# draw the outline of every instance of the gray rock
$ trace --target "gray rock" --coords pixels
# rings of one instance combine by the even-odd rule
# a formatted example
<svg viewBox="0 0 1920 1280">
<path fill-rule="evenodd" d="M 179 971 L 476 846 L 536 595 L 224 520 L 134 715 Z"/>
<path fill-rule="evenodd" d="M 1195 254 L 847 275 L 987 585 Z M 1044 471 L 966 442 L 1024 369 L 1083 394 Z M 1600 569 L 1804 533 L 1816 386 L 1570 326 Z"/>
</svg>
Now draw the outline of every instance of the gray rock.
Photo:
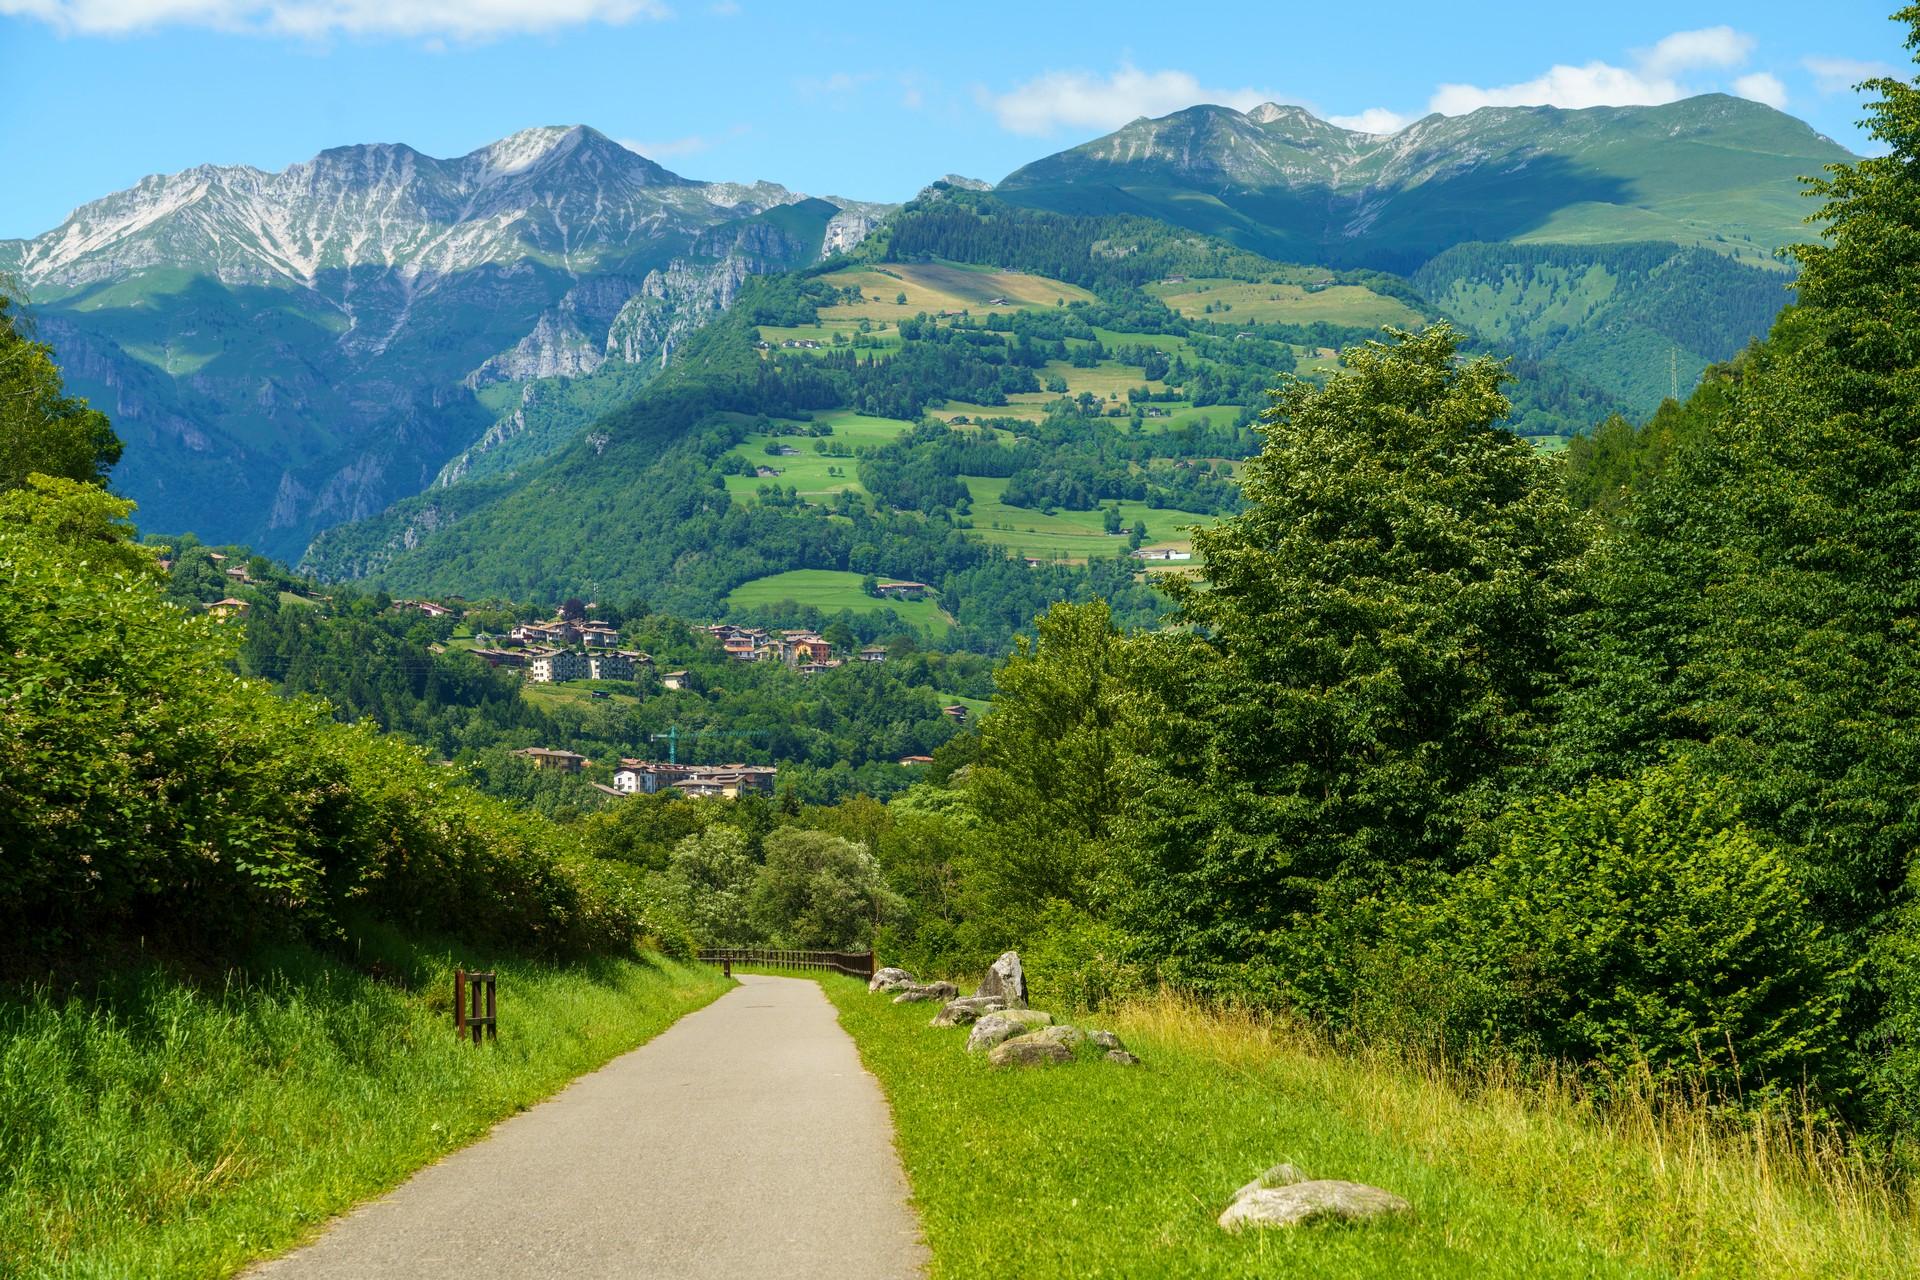
<svg viewBox="0 0 1920 1280">
<path fill-rule="evenodd" d="M 1108 1030 L 1095 1030 L 1088 1033 L 1088 1038 L 1096 1047 L 1109 1051 L 1124 1050 L 1124 1045 L 1118 1036 Z"/>
<path fill-rule="evenodd" d="M 983 1015 L 1001 1011 L 1006 1007 L 997 997 L 961 997 L 948 1002 L 928 1025 L 935 1027 L 962 1026 L 973 1023 Z"/>
<path fill-rule="evenodd" d="M 1281 1187 L 1310 1181 L 1304 1172 L 1290 1162 L 1282 1162 L 1271 1167 L 1260 1175 L 1237 1190 L 1234 1197 L 1237 1200 L 1256 1191 Z"/>
<path fill-rule="evenodd" d="M 928 984 L 912 984 L 900 987 L 892 1002 L 897 1004 L 914 1002 L 939 1001 L 943 1003 L 952 999 L 958 995 L 958 989 L 952 983 L 941 981 Z"/>
<path fill-rule="evenodd" d="M 1114 1049 L 1108 1051 L 1104 1054 L 1105 1060 L 1124 1066 L 1133 1066 L 1140 1064 L 1140 1059 L 1132 1053 L 1122 1049 Z"/>
<path fill-rule="evenodd" d="M 992 1049 L 1007 1039 L 1052 1024 L 1051 1015 L 1040 1011 L 1024 1010 L 1006 1010 L 984 1015 L 975 1022 L 966 1047 L 968 1052 L 975 1053 Z"/>
<path fill-rule="evenodd" d="M 990 1063 L 996 1067 L 1050 1065 L 1070 1062 L 1074 1056 L 1072 1050 L 1056 1041 L 1047 1039 L 1039 1032 L 1007 1040 L 993 1048 L 989 1056 Z"/>
<path fill-rule="evenodd" d="M 1028 994 L 1022 964 L 1017 951 L 1007 951 L 997 958 L 989 968 L 975 995 L 997 997 L 1005 1001 L 1009 1008 L 1020 1009 L 1026 1007 Z"/>
<path fill-rule="evenodd" d="M 1086 1042 L 1088 1038 L 1085 1032 L 1071 1025 L 1059 1024 L 1044 1027 L 1037 1031 L 1027 1033 L 1034 1037 L 1046 1040 L 1071 1050 Z"/>
<path fill-rule="evenodd" d="M 894 967 L 886 967 L 878 970 L 870 979 L 869 992 L 894 990 L 901 987 L 914 984 L 916 980 L 910 972 L 902 968 Z"/>
<path fill-rule="evenodd" d="M 1233 1233 L 1249 1227 L 1294 1226 L 1320 1220 L 1362 1221 L 1408 1213 L 1413 1209 L 1407 1201 L 1384 1190 L 1362 1184 L 1333 1180 L 1301 1181 L 1280 1187 L 1256 1187 L 1238 1196 L 1219 1217 L 1219 1226 Z"/>
</svg>

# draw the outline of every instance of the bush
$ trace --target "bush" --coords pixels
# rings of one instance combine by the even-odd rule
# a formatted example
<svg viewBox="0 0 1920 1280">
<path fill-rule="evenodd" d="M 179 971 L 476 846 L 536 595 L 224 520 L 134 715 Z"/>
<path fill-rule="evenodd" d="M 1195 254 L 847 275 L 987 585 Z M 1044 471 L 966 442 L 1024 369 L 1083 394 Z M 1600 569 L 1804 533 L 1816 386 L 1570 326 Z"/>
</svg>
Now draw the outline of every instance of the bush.
<svg viewBox="0 0 1920 1280">
<path fill-rule="evenodd" d="M 1641 1076 L 1661 1086 L 1687 1082 L 1724 1096 L 1763 1094 L 1824 1081 L 1836 1048 L 1842 961 L 1811 919 L 1805 894 L 1786 861 L 1744 826 L 1726 785 L 1677 764 L 1591 785 L 1584 792 L 1512 811 L 1500 821 L 1490 862 L 1456 879 L 1437 906 L 1403 905 L 1387 913 L 1389 944 L 1372 960 L 1371 998 L 1438 1021 L 1455 1048 L 1496 1043 L 1587 1066 L 1601 1079 Z"/>
<path fill-rule="evenodd" d="M 1048 902 L 1040 917 L 1038 928 L 1022 956 L 1035 1001 L 1045 1007 L 1094 1010 L 1113 1005 L 1146 991 L 1148 968 L 1132 958 L 1138 954 L 1138 941 L 1116 926 L 1097 920 L 1065 902 Z"/>
</svg>

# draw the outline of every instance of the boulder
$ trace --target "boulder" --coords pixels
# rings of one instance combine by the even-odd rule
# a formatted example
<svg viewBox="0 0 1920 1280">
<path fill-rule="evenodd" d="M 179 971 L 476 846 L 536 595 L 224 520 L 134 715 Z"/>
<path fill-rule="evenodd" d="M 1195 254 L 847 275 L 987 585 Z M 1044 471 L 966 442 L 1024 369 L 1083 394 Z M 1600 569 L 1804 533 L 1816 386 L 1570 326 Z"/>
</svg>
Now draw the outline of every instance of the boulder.
<svg viewBox="0 0 1920 1280">
<path fill-rule="evenodd" d="M 1108 1050 L 1104 1055 L 1105 1060 L 1119 1065 L 1128 1066 L 1138 1065 L 1140 1060 L 1137 1056 L 1123 1049 Z"/>
<path fill-rule="evenodd" d="M 869 992 L 891 991 L 901 987 L 914 984 L 916 980 L 910 972 L 902 968 L 894 967 L 885 967 L 876 971 L 870 979 Z"/>
<path fill-rule="evenodd" d="M 1273 1166 L 1237 1190 L 1234 1197 L 1237 1200 L 1259 1190 L 1276 1188 L 1309 1181 L 1304 1172 L 1290 1162 L 1283 1162 Z"/>
<path fill-rule="evenodd" d="M 1003 1000 L 1009 1008 L 1025 1008 L 1027 1003 L 1027 986 L 1021 961 L 1017 951 L 1007 951 L 997 958 L 989 968 L 975 995 L 997 997 Z"/>
<path fill-rule="evenodd" d="M 909 984 L 898 989 L 893 1001 L 895 1004 L 914 1002 L 939 1001 L 943 1003 L 952 999 L 958 995 L 958 988 L 950 982 L 941 981 L 928 984 Z"/>
<path fill-rule="evenodd" d="M 968 1052 L 975 1053 L 991 1049 L 1008 1039 L 1051 1024 L 1051 1015 L 1040 1011 L 1024 1010 L 1006 1010 L 981 1016 L 974 1024 L 966 1047 Z"/>
<path fill-rule="evenodd" d="M 1049 1041 L 1071 1050 L 1086 1042 L 1088 1038 L 1085 1032 L 1076 1027 L 1064 1024 L 1046 1026 L 1029 1033 L 1032 1037 Z"/>
<path fill-rule="evenodd" d="M 1090 1042 L 1100 1049 L 1108 1051 L 1124 1050 L 1124 1045 L 1116 1034 L 1106 1030 L 1095 1030 L 1088 1033 L 1088 1038 Z"/>
<path fill-rule="evenodd" d="M 1364 1221 L 1410 1213 L 1413 1206 L 1397 1195 L 1368 1185 L 1336 1180 L 1300 1181 L 1277 1187 L 1260 1187 L 1257 1180 L 1231 1203 L 1218 1219 L 1220 1227 L 1233 1233 L 1250 1227 L 1294 1226 L 1321 1220 Z"/>
<path fill-rule="evenodd" d="M 1054 1040 L 1044 1038 L 1043 1033 L 1032 1033 L 1007 1040 L 994 1047 L 989 1056 L 990 1063 L 996 1067 L 1050 1065 L 1070 1062 L 1074 1056 L 1072 1050 Z"/>
<path fill-rule="evenodd" d="M 974 1023 L 981 1016 L 1003 1010 L 1006 1005 L 996 997 L 961 997 L 948 1002 L 928 1025 L 935 1027 L 962 1026 Z"/>
</svg>

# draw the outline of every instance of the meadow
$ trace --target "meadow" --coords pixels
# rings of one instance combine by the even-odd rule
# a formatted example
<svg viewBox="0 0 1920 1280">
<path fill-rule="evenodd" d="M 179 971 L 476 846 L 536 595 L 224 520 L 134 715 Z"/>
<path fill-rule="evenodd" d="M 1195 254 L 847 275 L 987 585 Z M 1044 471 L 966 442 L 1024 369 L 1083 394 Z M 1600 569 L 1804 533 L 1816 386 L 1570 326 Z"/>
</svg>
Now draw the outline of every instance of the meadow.
<svg viewBox="0 0 1920 1280">
<path fill-rule="evenodd" d="M 1920 1261 L 1920 1218 L 1911 1199 L 1804 1133 L 1726 1130 L 1703 1110 L 1658 1111 L 1641 1101 L 1600 1106 L 1567 1087 L 1463 1078 L 1438 1065 L 1378 1052 L 1342 1052 L 1290 1025 L 1160 997 L 1074 1021 L 1113 1029 L 1144 1062 L 1130 1069 L 1087 1057 L 1065 1066 L 1004 1072 L 963 1051 L 966 1029 L 929 1029 L 927 1004 L 893 1005 L 854 979 L 820 979 L 891 1103 L 901 1154 L 939 1278 L 1004 1273 L 1033 1277 L 1516 1277 L 1806 1277 L 1911 1275 Z M 1402 1195 L 1416 1207 L 1410 1218 L 1362 1227 L 1318 1227 L 1227 1235 L 1214 1222 L 1237 1187 L 1282 1160 L 1313 1176 L 1368 1182 Z M 1010 1227 L 1005 1206 L 1018 1189 L 1018 1229 Z"/>
<path fill-rule="evenodd" d="M 863 496 L 867 493 L 858 481 L 858 457 L 815 452 L 816 440 L 831 447 L 836 442 L 854 452 L 886 443 L 912 427 L 902 420 L 871 417 L 847 409 L 817 413 L 816 420 L 833 428 L 829 437 L 781 436 L 753 432 L 730 452 L 756 467 L 767 467 L 781 472 L 777 478 L 763 479 L 750 475 L 726 476 L 727 491 L 736 501 L 751 502 L 763 485 L 793 486 L 800 498 L 818 502 L 844 490 Z M 767 446 L 775 442 L 800 451 L 796 455 L 778 456 L 767 454 Z"/>
<path fill-rule="evenodd" d="M 820 280 L 839 289 L 858 288 L 864 300 L 821 309 L 822 318 L 900 321 L 924 312 L 934 316 L 946 311 L 982 314 L 1094 301 L 1095 296 L 1083 288 L 1045 277 L 1015 271 L 953 263 L 931 262 L 923 263 L 892 263 L 825 274 Z"/>
<path fill-rule="evenodd" d="M 1058 556 L 1079 560 L 1089 556 L 1122 554 L 1128 549 L 1125 536 L 1105 533 L 1103 511 L 1060 510 L 1051 516 L 1032 508 L 1008 506 L 1000 500 L 1008 482 L 1006 478 L 962 476 L 972 497 L 973 536 L 1009 548 L 1018 554 L 1044 559 Z M 1147 527 L 1146 547 L 1189 547 L 1192 539 L 1183 526 L 1212 523 L 1215 517 L 1165 508 L 1155 509 L 1143 502 L 1119 501 L 1120 511 L 1124 530 L 1140 519 Z"/>
<path fill-rule="evenodd" d="M 82 990 L 42 991 L 0 999 L 0 1274 L 54 1277 L 216 1277 L 298 1244 L 331 1216 L 402 1181 L 410 1172 L 483 1135 L 492 1125 L 656 1034 L 731 985 L 709 968 L 646 956 L 565 965 L 369 934 L 339 958 L 296 946 L 263 954 L 249 967 L 186 978 L 149 966 Z M 451 1025 L 451 970 L 490 967 L 499 973 L 499 1041 L 478 1048 L 456 1040 Z"/>
<path fill-rule="evenodd" d="M 932 598 L 916 601 L 879 599 L 866 594 L 861 588 L 863 575 L 845 571 L 801 569 L 763 577 L 742 584 L 729 593 L 726 601 L 731 608 L 767 607 L 784 601 L 813 606 L 828 614 L 849 610 L 860 612 L 892 611 L 908 624 L 928 630 L 936 636 L 944 635 L 952 626 L 952 620 Z"/>
<path fill-rule="evenodd" d="M 1312 289 L 1299 284 L 1237 281 L 1223 278 L 1195 278 L 1176 283 L 1164 282 L 1148 286 L 1147 291 L 1188 318 L 1208 318 L 1223 322 L 1306 324 L 1321 322 L 1339 325 L 1417 327 L 1424 317 L 1401 301 L 1357 285 L 1329 285 Z M 1210 317 L 1205 310 L 1210 305 L 1217 309 Z"/>
</svg>

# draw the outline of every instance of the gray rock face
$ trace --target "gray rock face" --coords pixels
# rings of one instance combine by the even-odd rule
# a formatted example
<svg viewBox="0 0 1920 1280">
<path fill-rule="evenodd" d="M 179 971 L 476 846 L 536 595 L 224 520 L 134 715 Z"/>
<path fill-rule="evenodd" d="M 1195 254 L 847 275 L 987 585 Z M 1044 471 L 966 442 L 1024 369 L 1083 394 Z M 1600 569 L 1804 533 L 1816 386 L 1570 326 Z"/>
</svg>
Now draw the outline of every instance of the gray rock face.
<svg viewBox="0 0 1920 1280">
<path fill-rule="evenodd" d="M 989 1055 L 989 1062 L 996 1067 L 1052 1065 L 1070 1062 L 1073 1057 L 1072 1050 L 1056 1041 L 1044 1038 L 1042 1034 L 1036 1033 L 1010 1039 L 994 1047 Z"/>
<path fill-rule="evenodd" d="M 1255 1187 L 1238 1196 L 1219 1217 L 1219 1226 L 1233 1233 L 1250 1227 L 1295 1226 L 1321 1220 L 1364 1221 L 1410 1213 L 1413 1207 L 1401 1197 L 1373 1186 L 1337 1180 L 1301 1181 L 1278 1187 Z"/>
<path fill-rule="evenodd" d="M 951 983 L 941 981 L 928 984 L 909 984 L 899 988 L 893 1000 L 894 1004 L 933 1001 L 947 1002 L 958 995 L 958 988 Z"/>
<path fill-rule="evenodd" d="M 963 997 L 949 1001 L 928 1025 L 935 1027 L 963 1026 L 973 1023 L 984 1015 L 1001 1011 L 1006 1007 L 997 997 Z"/>
<path fill-rule="evenodd" d="M 1020 957 L 1016 951 L 1007 951 L 993 962 L 975 995 L 997 997 L 1005 1001 L 1009 1008 L 1022 1009 L 1027 1006 L 1027 986 Z"/>
<path fill-rule="evenodd" d="M 1088 1040 L 1099 1048 L 1110 1052 L 1124 1049 L 1124 1045 L 1118 1036 L 1108 1030 L 1095 1030 L 1088 1033 Z"/>
<path fill-rule="evenodd" d="M 870 979 L 869 992 L 890 991 L 901 987 L 915 984 L 916 980 L 910 972 L 902 968 L 889 966 L 879 969 Z"/>
<path fill-rule="evenodd" d="M 1140 1059 L 1135 1055 L 1123 1049 L 1108 1050 L 1104 1055 L 1105 1060 L 1123 1066 L 1132 1066 L 1139 1065 Z"/>
<path fill-rule="evenodd" d="M 990 1050 L 1010 1038 L 1052 1024 L 1051 1015 L 1039 1011 L 1023 1010 L 1008 1010 L 985 1015 L 975 1022 L 966 1047 L 969 1054 Z"/>
</svg>

